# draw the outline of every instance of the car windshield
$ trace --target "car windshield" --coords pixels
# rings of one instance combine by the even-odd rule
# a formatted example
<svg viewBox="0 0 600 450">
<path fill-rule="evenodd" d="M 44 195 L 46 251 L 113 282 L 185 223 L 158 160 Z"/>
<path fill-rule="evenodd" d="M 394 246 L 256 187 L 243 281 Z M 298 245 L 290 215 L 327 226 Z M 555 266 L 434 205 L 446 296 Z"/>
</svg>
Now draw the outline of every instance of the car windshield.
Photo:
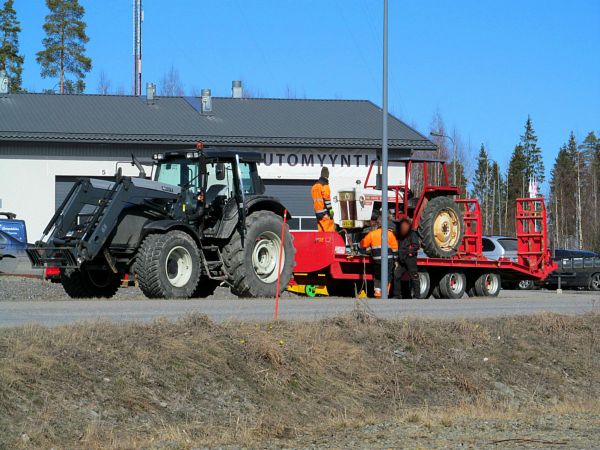
<svg viewBox="0 0 600 450">
<path fill-rule="evenodd" d="M 180 158 L 162 162 L 157 166 L 156 180 L 163 183 L 179 186 L 189 185 L 189 189 L 192 191 L 197 191 L 199 186 L 198 167 L 197 161 Z"/>
<path fill-rule="evenodd" d="M 506 238 L 504 239 L 498 239 L 498 241 L 505 251 L 516 252 L 517 252 L 518 248 L 517 247 L 517 240 L 515 239 L 510 238 Z"/>
</svg>

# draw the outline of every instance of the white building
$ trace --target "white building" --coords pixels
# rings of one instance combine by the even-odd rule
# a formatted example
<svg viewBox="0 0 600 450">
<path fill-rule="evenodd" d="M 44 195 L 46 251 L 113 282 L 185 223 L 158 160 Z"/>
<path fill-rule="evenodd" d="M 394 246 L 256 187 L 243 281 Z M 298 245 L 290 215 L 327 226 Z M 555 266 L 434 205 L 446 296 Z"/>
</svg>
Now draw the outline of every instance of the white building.
<svg viewBox="0 0 600 450">
<path fill-rule="evenodd" d="M 369 163 L 376 158 L 381 145 L 381 109 L 368 101 L 224 98 L 206 96 L 202 98 L 173 97 L 157 98 L 121 96 L 32 94 L 0 94 L 0 210 L 13 212 L 27 222 L 30 241 L 40 238 L 43 229 L 77 177 L 113 177 L 117 161 L 130 161 L 132 153 L 146 161 L 156 151 L 190 147 L 200 140 L 208 146 L 253 150 L 263 153 L 265 158 L 259 169 L 269 194 L 279 197 L 295 217 L 310 217 L 303 226 L 310 226 L 313 215 L 309 188 L 319 176 L 321 165 L 330 167 L 332 192 L 364 180 Z M 435 150 L 435 146 L 425 137 L 391 115 L 389 121 L 389 147 L 392 155 L 407 156 L 414 150 Z M 138 172 L 128 164 L 124 164 L 124 173 L 134 175 Z M 291 226 L 298 226 L 297 219 Z"/>
</svg>

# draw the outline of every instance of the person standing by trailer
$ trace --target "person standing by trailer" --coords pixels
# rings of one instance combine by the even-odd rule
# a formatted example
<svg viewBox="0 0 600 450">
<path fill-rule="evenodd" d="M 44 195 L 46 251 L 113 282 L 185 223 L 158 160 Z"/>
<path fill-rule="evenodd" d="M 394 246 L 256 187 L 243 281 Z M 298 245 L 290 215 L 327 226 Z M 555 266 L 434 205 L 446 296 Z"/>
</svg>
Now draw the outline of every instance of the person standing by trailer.
<svg viewBox="0 0 600 450">
<path fill-rule="evenodd" d="M 314 209 L 318 224 L 318 231 L 331 232 L 335 231 L 335 224 L 333 218 L 333 212 L 331 200 L 331 195 L 329 183 L 329 171 L 327 167 L 322 167 L 321 171 L 321 175 L 317 182 L 312 186 L 311 193 Z"/>
<path fill-rule="evenodd" d="M 399 223 L 398 258 L 398 263 L 394 273 L 394 298 L 414 298 L 418 296 L 420 288 L 417 264 L 417 258 L 420 245 L 420 240 L 418 234 L 412 229 L 410 220 L 407 218 L 402 218 Z"/>
<path fill-rule="evenodd" d="M 382 254 L 382 226 L 381 215 L 376 220 L 375 229 L 367 234 L 360 242 L 360 247 L 369 250 L 373 261 L 372 271 L 374 279 L 374 295 L 377 299 L 382 296 L 381 276 Z M 392 273 L 394 263 L 398 250 L 398 242 L 392 230 L 388 229 L 388 273 Z M 391 217 L 388 223 L 393 226 Z M 389 293 L 389 283 L 387 287 Z"/>
</svg>

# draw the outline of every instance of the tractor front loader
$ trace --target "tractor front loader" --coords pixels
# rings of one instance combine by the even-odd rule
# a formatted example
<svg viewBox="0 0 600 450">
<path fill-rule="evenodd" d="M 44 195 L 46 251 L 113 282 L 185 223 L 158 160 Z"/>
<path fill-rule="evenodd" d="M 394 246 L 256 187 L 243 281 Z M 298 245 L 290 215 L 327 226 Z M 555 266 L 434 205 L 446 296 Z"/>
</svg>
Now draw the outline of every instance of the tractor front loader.
<svg viewBox="0 0 600 450">
<path fill-rule="evenodd" d="M 209 149 L 199 149 L 154 154 L 154 180 L 147 180 L 138 162 L 141 177 L 123 177 L 118 173 L 114 182 L 83 178 L 76 183 L 45 229 L 42 239 L 28 249 L 27 253 L 34 267 L 56 267 L 61 269 L 61 282 L 67 294 L 74 298 L 111 297 L 115 294 L 124 275 L 134 274 L 144 295 L 151 298 L 185 298 L 210 296 L 221 283 L 230 287 L 232 292 L 241 297 L 270 297 L 276 294 L 280 249 L 282 245 L 281 287 L 285 288 L 292 274 L 295 251 L 289 229 L 285 226 L 283 242 L 281 236 L 285 208 L 278 199 L 264 195 L 264 186 L 256 170 L 261 154 Z"/>
</svg>

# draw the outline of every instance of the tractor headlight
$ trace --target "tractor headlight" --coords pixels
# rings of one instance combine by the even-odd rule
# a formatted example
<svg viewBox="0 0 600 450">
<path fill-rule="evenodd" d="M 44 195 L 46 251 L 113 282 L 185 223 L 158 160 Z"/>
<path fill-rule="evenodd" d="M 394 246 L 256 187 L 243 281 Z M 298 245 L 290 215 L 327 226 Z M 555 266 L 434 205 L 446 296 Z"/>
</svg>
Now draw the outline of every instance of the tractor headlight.
<svg viewBox="0 0 600 450">
<path fill-rule="evenodd" d="M 157 154 L 153 154 L 153 159 L 156 160 L 163 160 L 165 157 L 166 156 L 162 153 L 155 153 Z"/>
<path fill-rule="evenodd" d="M 186 154 L 186 158 L 189 159 L 193 159 L 198 158 L 199 154 L 198 152 L 187 152 Z"/>
</svg>

